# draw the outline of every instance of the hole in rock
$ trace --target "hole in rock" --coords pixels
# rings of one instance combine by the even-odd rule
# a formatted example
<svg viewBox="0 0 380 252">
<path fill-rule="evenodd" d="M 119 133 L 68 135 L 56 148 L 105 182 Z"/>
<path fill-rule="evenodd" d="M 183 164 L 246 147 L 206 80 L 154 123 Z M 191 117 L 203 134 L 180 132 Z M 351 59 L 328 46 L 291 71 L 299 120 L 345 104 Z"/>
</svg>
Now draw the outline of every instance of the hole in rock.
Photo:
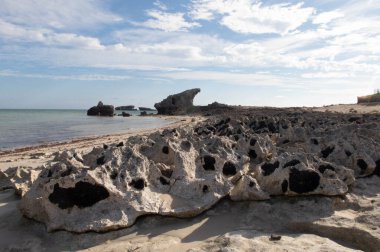
<svg viewBox="0 0 380 252">
<path fill-rule="evenodd" d="M 166 170 L 161 170 L 161 174 L 166 177 L 169 178 L 171 178 L 173 171 L 172 169 L 164 169 Z"/>
<path fill-rule="evenodd" d="M 319 143 L 317 139 L 313 138 L 312 140 L 311 138 L 311 141 L 314 145 L 318 145 Z"/>
<path fill-rule="evenodd" d="M 164 146 L 162 149 L 162 151 L 164 154 L 168 154 L 169 152 L 169 150 L 168 146 Z"/>
<path fill-rule="evenodd" d="M 119 173 L 115 170 L 113 170 L 110 175 L 110 178 L 113 180 L 117 178 L 118 174 Z"/>
<path fill-rule="evenodd" d="M 237 171 L 236 170 L 236 166 L 232 162 L 228 161 L 224 164 L 223 169 L 223 174 L 226 176 L 230 176 L 235 175 Z"/>
<path fill-rule="evenodd" d="M 292 160 L 286 163 L 283 167 L 284 168 L 297 165 L 298 164 L 300 164 L 300 161 L 295 159 L 293 160 Z"/>
<path fill-rule="evenodd" d="M 254 146 L 257 142 L 257 140 L 253 138 L 250 140 L 250 146 Z"/>
<path fill-rule="evenodd" d="M 170 183 L 169 182 L 165 177 L 161 176 L 159 179 L 162 185 L 169 185 Z"/>
<path fill-rule="evenodd" d="M 145 186 L 145 182 L 144 179 L 140 178 L 135 180 L 134 178 L 129 184 L 129 185 L 134 187 L 135 189 L 139 190 L 143 190 Z"/>
<path fill-rule="evenodd" d="M 97 161 L 97 165 L 104 165 L 105 163 L 105 156 L 102 156 L 98 158 Z"/>
<path fill-rule="evenodd" d="M 279 166 L 279 161 L 276 161 L 276 162 L 272 164 L 270 163 L 264 163 L 261 167 L 264 176 L 267 176 L 273 173 Z"/>
<path fill-rule="evenodd" d="M 121 142 L 119 144 L 118 143 L 116 147 L 121 147 L 125 145 L 123 144 L 125 143 Z"/>
<path fill-rule="evenodd" d="M 202 189 L 203 193 L 205 193 L 209 191 L 209 189 L 207 185 L 204 185 Z"/>
<path fill-rule="evenodd" d="M 362 159 L 358 159 L 357 161 L 357 165 L 361 170 L 360 174 L 364 174 L 365 171 L 368 167 L 367 163 Z"/>
<path fill-rule="evenodd" d="M 191 147 L 191 143 L 189 141 L 185 140 L 186 141 L 182 141 L 181 144 L 181 148 L 186 151 L 189 151 Z"/>
<path fill-rule="evenodd" d="M 335 171 L 335 168 L 333 166 L 329 165 L 320 165 L 318 169 L 321 173 L 325 173 L 323 172 L 328 169 L 328 170 Z"/>
<path fill-rule="evenodd" d="M 107 144 L 103 144 L 103 148 L 104 150 L 108 149 L 108 145 Z"/>
<path fill-rule="evenodd" d="M 345 149 L 345 153 L 347 157 L 350 157 L 352 154 L 350 151 L 346 150 Z"/>
<path fill-rule="evenodd" d="M 288 188 L 288 181 L 287 180 L 283 180 L 282 184 L 281 185 L 282 191 L 283 193 L 287 192 Z"/>
<path fill-rule="evenodd" d="M 249 183 L 249 187 L 254 187 L 255 186 L 255 182 L 251 181 Z"/>
<path fill-rule="evenodd" d="M 58 183 L 54 185 L 53 193 L 49 194 L 48 200 L 54 204 L 58 204 L 58 207 L 62 209 L 72 208 L 74 206 L 81 208 L 89 207 L 100 201 L 105 199 L 109 197 L 109 192 L 102 186 L 85 182 L 80 181 L 75 184 L 75 187 L 71 188 L 61 188 Z"/>
<path fill-rule="evenodd" d="M 376 175 L 380 177 L 380 159 L 376 161 L 376 167 L 374 172 L 373 175 Z"/>
<path fill-rule="evenodd" d="M 300 171 L 294 168 L 292 168 L 289 175 L 289 189 L 294 192 L 301 194 L 304 193 L 308 193 L 314 191 L 319 185 L 320 181 L 320 177 L 317 172 L 307 170 L 305 171 Z"/>
<path fill-rule="evenodd" d="M 334 151 L 335 147 L 327 147 L 327 148 L 321 151 L 322 157 L 325 158 L 326 158 Z"/>
<path fill-rule="evenodd" d="M 285 140 L 281 143 L 286 144 L 290 142 L 289 140 Z"/>
<path fill-rule="evenodd" d="M 249 156 L 251 160 L 258 158 L 257 157 L 256 151 L 252 149 L 250 149 L 248 153 L 248 157 Z"/>
<path fill-rule="evenodd" d="M 204 168 L 206 170 L 215 170 L 215 166 L 214 165 L 216 161 L 214 157 L 207 155 L 203 157 L 204 161 L 203 169 Z"/>
</svg>

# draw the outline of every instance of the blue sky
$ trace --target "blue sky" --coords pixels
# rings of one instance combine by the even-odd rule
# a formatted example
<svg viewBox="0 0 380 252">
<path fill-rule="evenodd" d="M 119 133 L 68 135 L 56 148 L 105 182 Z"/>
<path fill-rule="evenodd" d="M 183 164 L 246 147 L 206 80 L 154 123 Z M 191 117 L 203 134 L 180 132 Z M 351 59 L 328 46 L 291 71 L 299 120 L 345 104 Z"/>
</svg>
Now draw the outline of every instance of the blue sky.
<svg viewBox="0 0 380 252">
<path fill-rule="evenodd" d="M 216 101 L 224 103 L 259 106 L 311 106 L 338 103 L 355 103 L 357 96 L 371 93 L 380 86 L 380 0 L 347 1 L 337 0 L 288 1 L 224 0 L 154 1 L 136 0 L 0 0 L 0 108 L 87 108 L 101 100 L 106 104 L 123 105 L 151 106 L 168 95 L 190 88 L 200 87 L 203 91 L 195 98 L 195 103 L 204 105 Z"/>
</svg>

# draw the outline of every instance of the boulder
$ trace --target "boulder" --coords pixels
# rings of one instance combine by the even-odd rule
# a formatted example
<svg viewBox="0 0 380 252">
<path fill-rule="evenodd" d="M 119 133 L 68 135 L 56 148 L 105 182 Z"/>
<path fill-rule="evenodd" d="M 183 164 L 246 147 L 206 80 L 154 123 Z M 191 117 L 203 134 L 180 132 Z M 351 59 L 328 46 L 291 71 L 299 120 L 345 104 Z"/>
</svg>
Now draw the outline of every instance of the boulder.
<svg viewBox="0 0 380 252">
<path fill-rule="evenodd" d="M 194 108 L 193 103 L 194 98 L 201 90 L 198 88 L 194 88 L 196 89 L 192 89 L 184 91 L 184 92 L 168 96 L 167 98 L 160 102 L 155 104 L 154 107 L 158 110 L 158 114 L 167 115 L 174 115 L 185 114 L 189 112 Z"/>
<path fill-rule="evenodd" d="M 105 105 L 100 101 L 97 106 L 92 107 L 87 111 L 87 115 L 90 116 L 114 116 L 114 106 L 110 105 Z"/>
<path fill-rule="evenodd" d="M 122 116 L 125 117 L 129 117 L 132 115 L 126 112 L 122 112 Z"/>
</svg>

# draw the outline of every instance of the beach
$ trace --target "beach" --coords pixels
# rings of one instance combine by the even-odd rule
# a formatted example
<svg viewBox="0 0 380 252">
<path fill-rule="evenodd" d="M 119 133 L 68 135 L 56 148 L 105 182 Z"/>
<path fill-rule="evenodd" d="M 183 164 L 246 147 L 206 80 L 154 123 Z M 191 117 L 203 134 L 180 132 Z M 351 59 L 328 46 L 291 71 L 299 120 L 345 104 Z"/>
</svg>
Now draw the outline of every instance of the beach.
<svg viewBox="0 0 380 252">
<path fill-rule="evenodd" d="M 291 197 L 277 196 L 267 200 L 230 201 L 229 197 L 223 198 L 204 211 L 186 218 L 180 218 L 147 214 L 138 218 L 136 222 L 128 227 L 106 232 L 90 232 L 78 233 L 61 230 L 47 231 L 44 224 L 24 217 L 18 209 L 21 197 L 14 195 L 12 188 L 0 192 L 0 206 L 1 232 L 0 246 L 7 251 L 167 251 L 225 251 L 247 251 L 253 248 L 264 251 L 376 251 L 380 243 L 379 211 L 380 203 L 380 176 L 357 178 L 344 196 L 329 196 L 317 195 Z M 10 167 L 27 166 L 33 169 L 45 164 L 53 159 L 56 153 L 74 149 L 76 153 L 87 153 L 96 148 L 107 146 L 115 146 L 121 142 L 128 142 L 129 138 L 154 136 L 156 131 L 163 132 L 181 131 L 181 128 L 195 129 L 199 124 L 228 116 L 239 118 L 245 117 L 250 113 L 254 115 L 263 113 L 267 115 L 283 113 L 299 113 L 320 116 L 324 113 L 330 117 L 364 118 L 368 115 L 377 116 L 380 111 L 380 105 L 371 106 L 355 105 L 339 105 L 316 108 L 292 108 L 286 109 L 251 107 L 238 107 L 215 116 L 206 116 L 198 115 L 170 117 L 170 124 L 158 129 L 141 130 L 128 133 L 78 139 L 62 143 L 53 143 L 0 153 L 0 167 L 2 171 Z M 271 240 L 273 235 L 280 238 Z"/>
</svg>

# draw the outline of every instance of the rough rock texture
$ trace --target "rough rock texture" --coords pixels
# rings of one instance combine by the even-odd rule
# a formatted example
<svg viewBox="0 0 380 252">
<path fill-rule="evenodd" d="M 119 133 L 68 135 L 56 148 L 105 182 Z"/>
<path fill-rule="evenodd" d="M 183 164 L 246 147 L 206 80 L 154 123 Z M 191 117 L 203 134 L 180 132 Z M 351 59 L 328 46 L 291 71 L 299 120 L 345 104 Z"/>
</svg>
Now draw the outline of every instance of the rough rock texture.
<svg viewBox="0 0 380 252">
<path fill-rule="evenodd" d="M 22 196 L 29 190 L 32 183 L 36 180 L 38 176 L 41 171 L 42 167 L 38 169 L 34 169 L 29 167 L 12 167 L 4 171 L 0 171 L 0 191 L 8 189 L 14 189 L 16 194 Z"/>
<path fill-rule="evenodd" d="M 356 119 L 349 116 L 343 116 L 312 113 L 280 113 L 270 112 L 241 115 L 231 118 L 211 119 L 194 127 L 190 126 L 154 133 L 148 136 L 130 137 L 128 141 L 101 148 L 94 148 L 91 152 L 82 154 L 68 151 L 56 154 L 55 162 L 49 163 L 22 199 L 21 210 L 25 216 L 44 222 L 50 230 L 63 229 L 76 232 L 93 231 L 105 231 L 132 225 L 138 216 L 149 214 L 156 214 L 183 217 L 194 216 L 209 208 L 221 199 L 229 195 L 232 200 L 265 200 L 276 195 L 326 195 L 330 196 L 346 194 L 357 177 L 364 177 L 374 174 L 378 171 L 380 162 L 379 120 L 377 116 Z"/>
<path fill-rule="evenodd" d="M 87 111 L 87 115 L 90 116 L 113 116 L 114 114 L 114 106 L 110 105 L 102 105 L 104 104 L 100 101 L 97 106 L 92 107 Z"/>
<path fill-rule="evenodd" d="M 157 109 L 158 113 L 158 114 L 167 115 L 174 115 L 185 114 L 189 112 L 193 109 L 193 101 L 195 96 L 201 91 L 199 88 L 194 88 L 196 89 L 192 89 L 184 91 L 184 92 L 168 96 L 168 97 L 159 103 L 157 103 L 153 106 Z"/>
</svg>

